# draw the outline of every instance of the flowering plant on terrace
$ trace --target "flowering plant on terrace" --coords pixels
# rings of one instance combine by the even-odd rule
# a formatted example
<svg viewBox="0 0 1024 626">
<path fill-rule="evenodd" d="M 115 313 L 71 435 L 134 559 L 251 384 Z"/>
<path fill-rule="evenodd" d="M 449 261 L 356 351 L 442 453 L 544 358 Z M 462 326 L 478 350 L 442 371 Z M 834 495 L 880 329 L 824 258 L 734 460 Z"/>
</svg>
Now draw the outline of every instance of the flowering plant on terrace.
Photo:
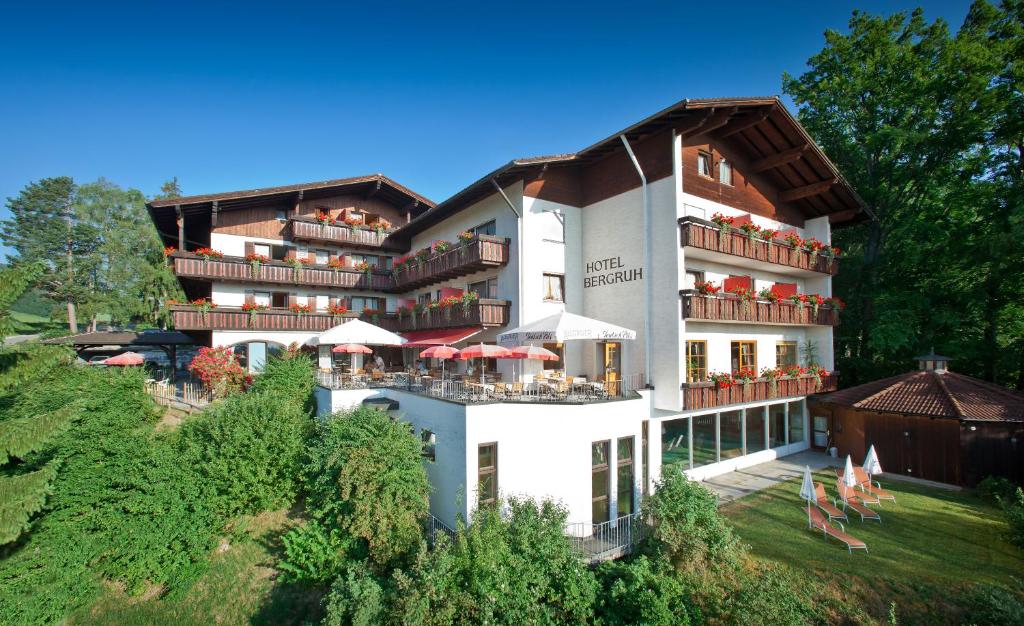
<svg viewBox="0 0 1024 626">
<path fill-rule="evenodd" d="M 243 312 L 249 312 L 248 323 L 250 327 L 255 324 L 256 316 L 259 312 L 267 310 L 267 305 L 253 302 L 244 302 L 241 308 Z"/>
<path fill-rule="evenodd" d="M 336 272 L 341 271 L 345 266 L 345 262 L 343 258 L 335 256 L 337 257 L 330 258 L 327 265 Z"/>
<path fill-rule="evenodd" d="M 766 287 L 761 289 L 758 293 L 758 297 L 763 300 L 766 300 L 771 303 L 776 303 L 780 301 L 780 296 L 774 291 L 770 287 Z"/>
<path fill-rule="evenodd" d="M 467 244 L 471 242 L 474 237 L 473 233 L 468 231 L 464 231 L 458 234 L 458 239 L 461 244 Z"/>
<path fill-rule="evenodd" d="M 311 304 L 306 304 L 292 303 L 289 308 L 292 312 L 301 315 L 309 314 L 314 310 Z"/>
<path fill-rule="evenodd" d="M 478 293 L 473 291 L 468 291 L 463 293 L 460 299 L 464 313 L 468 313 L 472 306 L 478 302 L 480 297 Z"/>
<path fill-rule="evenodd" d="M 818 254 L 826 245 L 815 238 L 814 237 L 804 240 L 802 246 L 805 251 L 809 252 L 813 255 Z"/>
<path fill-rule="evenodd" d="M 788 244 L 797 249 L 802 248 L 803 244 L 803 240 L 800 236 L 795 233 L 789 233 L 784 236 L 784 239 Z"/>
<path fill-rule="evenodd" d="M 335 316 L 340 316 L 344 315 L 348 312 L 348 308 L 345 304 L 335 303 L 328 305 L 327 310 L 328 314 Z"/>
<path fill-rule="evenodd" d="M 717 389 L 727 389 L 735 385 L 735 382 L 731 374 L 723 372 L 712 372 L 708 374 L 708 380 L 714 383 Z"/>
<path fill-rule="evenodd" d="M 169 246 L 165 247 L 163 252 L 165 257 L 168 257 L 174 254 L 177 250 L 174 246 Z"/>
<path fill-rule="evenodd" d="M 750 241 L 754 240 L 758 237 L 761 232 L 761 228 L 753 222 L 748 222 L 741 225 L 740 228 L 742 230 L 746 233 Z"/>
<path fill-rule="evenodd" d="M 363 261 L 355 265 L 355 270 L 365 273 L 369 277 L 372 271 L 373 266 L 365 261 Z"/>
<path fill-rule="evenodd" d="M 432 249 L 434 253 L 442 253 L 452 248 L 452 244 L 450 242 L 443 240 L 435 240 L 432 244 Z"/>
<path fill-rule="evenodd" d="M 736 370 L 732 373 L 732 377 L 735 382 L 746 385 L 751 383 L 757 379 L 757 372 L 752 368 L 741 368 Z"/>
<path fill-rule="evenodd" d="M 721 213 L 716 213 L 712 215 L 712 221 L 718 225 L 723 231 L 728 232 L 731 228 L 734 221 L 734 217 L 726 216 Z"/>
<path fill-rule="evenodd" d="M 245 260 L 250 264 L 252 275 L 254 277 L 258 277 L 262 264 L 267 263 L 269 259 L 266 255 L 255 253 L 250 253 L 245 256 Z"/>
<path fill-rule="evenodd" d="M 806 374 L 807 370 L 801 366 L 797 365 L 788 366 L 785 370 L 785 375 L 791 378 L 798 378 Z"/>
<path fill-rule="evenodd" d="M 329 211 L 323 210 L 318 210 L 315 219 L 323 226 L 333 225 L 336 224 L 336 219 L 330 215 Z"/>
<path fill-rule="evenodd" d="M 189 302 L 190 305 L 199 312 L 204 324 L 207 320 L 208 312 L 217 306 L 212 300 L 204 297 L 196 299 Z"/>
<path fill-rule="evenodd" d="M 199 378 L 203 385 L 207 389 L 216 397 L 223 397 L 231 393 L 242 391 L 251 382 L 251 378 L 247 376 L 244 370 L 235 358 L 232 349 L 228 347 L 218 347 L 214 348 L 202 347 L 187 368 L 194 375 Z"/>
<path fill-rule="evenodd" d="M 718 293 L 721 289 L 721 287 L 715 285 L 710 282 L 703 281 L 695 283 L 695 289 L 702 295 L 714 295 Z"/>
<path fill-rule="evenodd" d="M 760 238 L 767 242 L 773 242 L 779 231 L 767 228 L 762 228 L 760 232 Z"/>
<path fill-rule="evenodd" d="M 224 256 L 222 252 L 213 249 L 209 247 L 201 247 L 194 250 L 193 253 L 201 257 L 206 261 L 213 259 L 220 259 Z"/>
</svg>

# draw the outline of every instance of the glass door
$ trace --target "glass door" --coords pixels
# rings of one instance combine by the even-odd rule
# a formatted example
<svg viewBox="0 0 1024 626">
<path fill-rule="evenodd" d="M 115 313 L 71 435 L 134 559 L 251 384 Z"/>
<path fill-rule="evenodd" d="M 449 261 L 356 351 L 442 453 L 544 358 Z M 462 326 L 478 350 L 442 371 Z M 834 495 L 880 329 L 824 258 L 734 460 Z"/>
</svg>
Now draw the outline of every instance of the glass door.
<svg viewBox="0 0 1024 626">
<path fill-rule="evenodd" d="M 607 342 L 602 344 L 603 348 L 603 366 L 605 379 L 608 383 L 620 380 L 621 356 L 621 344 L 618 342 Z"/>
<path fill-rule="evenodd" d="M 814 447 L 823 449 L 827 447 L 828 441 L 828 418 L 825 416 L 816 416 L 813 417 L 813 445 Z"/>
</svg>

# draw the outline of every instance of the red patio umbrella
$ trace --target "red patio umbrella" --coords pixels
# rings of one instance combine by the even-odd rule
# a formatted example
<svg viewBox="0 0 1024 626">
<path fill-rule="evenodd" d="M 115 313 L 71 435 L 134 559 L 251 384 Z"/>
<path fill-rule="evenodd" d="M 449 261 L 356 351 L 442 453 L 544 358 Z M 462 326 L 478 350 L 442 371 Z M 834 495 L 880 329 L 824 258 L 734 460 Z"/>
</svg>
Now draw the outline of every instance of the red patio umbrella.
<svg viewBox="0 0 1024 626">
<path fill-rule="evenodd" d="M 529 345 L 516 347 L 511 349 L 511 358 L 551 361 L 556 361 L 560 359 L 559 355 L 542 347 Z"/>
<path fill-rule="evenodd" d="M 457 358 L 461 360 L 465 360 L 473 358 L 513 358 L 510 350 L 501 346 L 481 343 L 460 350 Z M 483 367 L 481 367 L 481 384 L 485 383 Z"/>
<path fill-rule="evenodd" d="M 459 354 L 459 350 L 445 345 L 437 345 L 428 348 L 419 353 L 420 358 L 436 358 L 442 360 L 442 385 L 444 380 L 444 360 L 454 358 Z"/>
<path fill-rule="evenodd" d="M 129 351 L 107 359 L 102 362 L 103 365 L 118 366 L 136 366 L 144 364 L 144 357 L 137 353 Z"/>
<path fill-rule="evenodd" d="M 340 344 L 333 347 L 331 351 L 334 353 L 363 354 L 371 354 L 373 350 L 364 345 L 352 343 L 347 344 Z M 353 375 L 355 370 L 354 361 L 352 359 L 351 367 Z"/>
</svg>

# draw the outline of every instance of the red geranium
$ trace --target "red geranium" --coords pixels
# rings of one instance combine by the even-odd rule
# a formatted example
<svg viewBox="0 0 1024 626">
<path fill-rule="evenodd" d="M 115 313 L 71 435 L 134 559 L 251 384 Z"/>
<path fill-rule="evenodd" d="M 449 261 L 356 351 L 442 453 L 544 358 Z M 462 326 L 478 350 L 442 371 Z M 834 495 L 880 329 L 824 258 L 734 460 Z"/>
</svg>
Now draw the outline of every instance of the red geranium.
<svg viewBox="0 0 1024 626">
<path fill-rule="evenodd" d="M 165 257 L 168 257 L 174 254 L 177 250 L 174 246 L 168 246 L 164 248 L 164 253 Z"/>
<path fill-rule="evenodd" d="M 718 293 L 721 289 L 721 287 L 705 281 L 695 283 L 695 289 L 702 295 L 714 295 Z"/>
<path fill-rule="evenodd" d="M 194 250 L 193 253 L 204 258 L 205 260 L 214 259 L 219 259 L 224 256 L 222 252 L 213 249 L 209 247 L 201 247 Z"/>
<path fill-rule="evenodd" d="M 332 315 L 343 315 L 348 312 L 348 308 L 343 304 L 329 304 L 327 308 L 327 312 Z"/>
<path fill-rule="evenodd" d="M 712 215 L 711 220 L 720 226 L 731 226 L 733 223 L 735 218 L 730 216 L 726 216 L 721 213 L 716 213 Z"/>
<path fill-rule="evenodd" d="M 302 314 L 307 314 L 313 312 L 313 306 L 310 304 L 303 304 L 293 303 L 289 308 L 293 313 Z"/>
<path fill-rule="evenodd" d="M 187 368 L 194 375 L 199 378 L 205 388 L 211 391 L 215 397 L 222 397 L 228 394 L 244 390 L 247 385 L 247 376 L 243 368 L 237 361 L 231 347 L 220 347 L 214 348 L 202 347 Z"/>
<path fill-rule="evenodd" d="M 325 225 L 332 225 L 336 223 L 336 219 L 330 215 L 329 211 L 323 210 L 319 210 L 315 218 L 320 224 Z"/>
</svg>

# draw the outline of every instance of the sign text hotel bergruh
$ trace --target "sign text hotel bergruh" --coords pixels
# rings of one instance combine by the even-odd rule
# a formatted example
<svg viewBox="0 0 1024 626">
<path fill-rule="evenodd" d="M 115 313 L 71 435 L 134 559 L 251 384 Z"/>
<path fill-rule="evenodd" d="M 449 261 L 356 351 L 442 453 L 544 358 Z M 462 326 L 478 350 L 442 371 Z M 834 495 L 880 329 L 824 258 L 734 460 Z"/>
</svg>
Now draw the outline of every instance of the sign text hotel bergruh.
<svg viewBox="0 0 1024 626">
<path fill-rule="evenodd" d="M 586 263 L 584 282 L 584 288 L 588 288 L 630 282 L 643 279 L 643 267 L 625 268 L 620 256 L 616 256 L 597 260 Z"/>
</svg>

